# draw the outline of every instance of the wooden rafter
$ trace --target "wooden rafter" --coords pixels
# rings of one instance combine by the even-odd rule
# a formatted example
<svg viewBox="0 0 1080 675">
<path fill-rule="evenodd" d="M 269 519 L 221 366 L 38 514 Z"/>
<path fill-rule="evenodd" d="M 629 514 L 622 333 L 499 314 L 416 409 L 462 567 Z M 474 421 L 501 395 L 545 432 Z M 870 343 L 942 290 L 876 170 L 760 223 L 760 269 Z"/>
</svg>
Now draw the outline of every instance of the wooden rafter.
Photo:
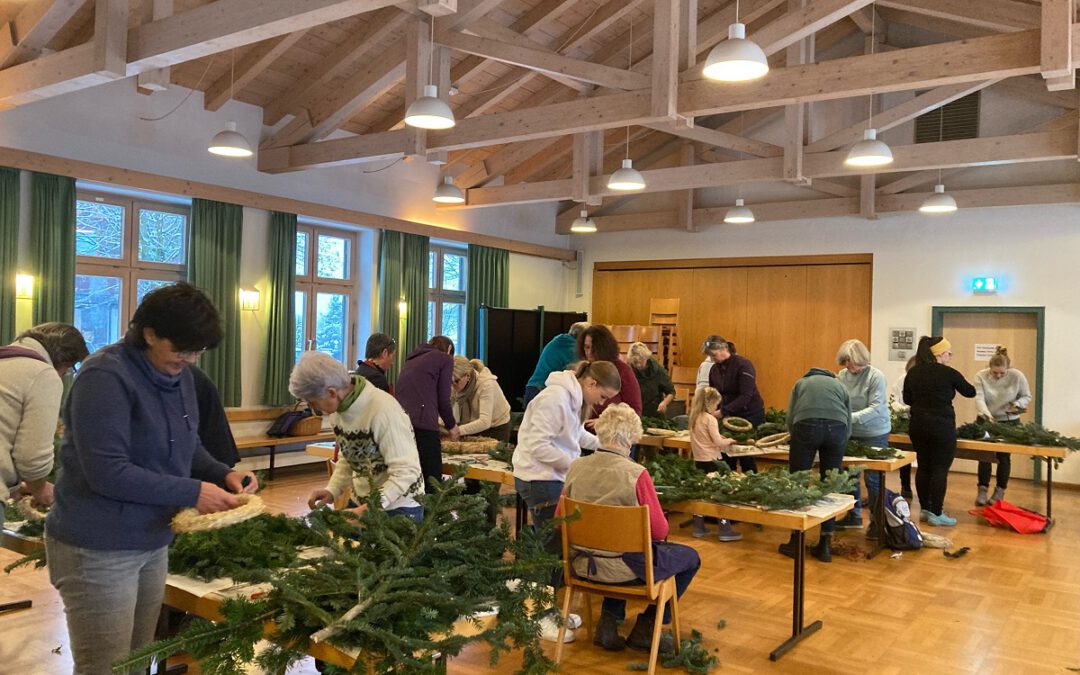
<svg viewBox="0 0 1080 675">
<path fill-rule="evenodd" d="M 5 34 L 11 37 L 0 51 L 0 68 L 5 68 L 36 57 L 82 6 L 86 4 L 87 0 L 34 0 L 21 9 L 14 19 L 7 24 Z"/>
<path fill-rule="evenodd" d="M 235 70 L 230 67 L 230 71 L 211 84 L 204 93 L 204 109 L 212 111 L 217 110 L 235 95 L 235 92 L 241 91 L 268 68 L 306 34 L 306 29 L 258 43 L 245 53 L 236 65 Z"/>
<path fill-rule="evenodd" d="M 1040 12 L 1036 6 L 1013 0 L 876 0 L 879 6 L 905 10 L 939 19 L 964 23 L 992 30 L 1005 32 L 1032 29 L 1040 26 Z"/>
</svg>

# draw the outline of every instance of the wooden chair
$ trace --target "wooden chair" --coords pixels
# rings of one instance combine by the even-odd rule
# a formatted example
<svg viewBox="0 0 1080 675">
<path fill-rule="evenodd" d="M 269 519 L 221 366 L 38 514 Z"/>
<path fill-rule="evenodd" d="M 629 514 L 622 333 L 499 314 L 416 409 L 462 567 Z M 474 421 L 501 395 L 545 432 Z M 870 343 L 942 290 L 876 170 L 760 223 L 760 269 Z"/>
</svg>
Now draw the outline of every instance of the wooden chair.
<svg viewBox="0 0 1080 675">
<path fill-rule="evenodd" d="M 697 368 L 685 366 L 673 366 L 671 374 L 672 383 L 676 392 L 676 398 L 685 400 L 687 411 L 689 411 L 693 396 L 696 389 Z"/>
<path fill-rule="evenodd" d="M 655 356 L 660 357 L 659 350 L 662 337 L 662 330 L 660 326 L 636 326 L 635 336 L 637 341 L 645 344 Z"/>
<path fill-rule="evenodd" d="M 574 596 L 579 593 L 585 593 L 586 610 L 583 614 L 589 643 L 593 634 L 592 607 L 591 598 L 593 594 L 627 600 L 642 600 L 656 604 L 657 618 L 654 625 L 649 662 L 649 675 L 655 674 L 662 626 L 663 610 L 667 601 L 671 603 L 671 625 L 674 637 L 675 649 L 679 649 L 680 633 L 677 597 L 674 576 L 657 582 L 653 576 L 652 543 L 648 508 L 644 506 L 611 506 L 579 501 L 561 496 L 559 513 L 566 515 L 580 513 L 580 517 L 564 522 L 561 527 L 564 568 L 565 595 L 562 611 L 563 624 L 559 633 L 555 655 L 556 664 L 560 663 L 567 620 Z M 644 554 L 646 579 L 642 585 L 611 585 L 586 580 L 575 576 L 571 563 L 571 552 L 576 546 L 620 553 L 639 552 Z"/>
</svg>

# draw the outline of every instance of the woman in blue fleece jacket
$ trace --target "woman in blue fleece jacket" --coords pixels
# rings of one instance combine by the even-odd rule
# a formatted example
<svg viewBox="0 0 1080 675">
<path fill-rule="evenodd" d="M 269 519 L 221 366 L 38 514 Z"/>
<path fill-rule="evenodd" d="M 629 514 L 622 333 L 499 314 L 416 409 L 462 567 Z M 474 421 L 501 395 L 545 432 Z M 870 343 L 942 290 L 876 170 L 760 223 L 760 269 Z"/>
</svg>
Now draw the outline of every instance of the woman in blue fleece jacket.
<svg viewBox="0 0 1080 675">
<path fill-rule="evenodd" d="M 46 542 L 50 579 L 64 602 L 76 675 L 110 673 L 112 663 L 152 639 L 164 592 L 171 519 L 180 508 L 194 506 L 203 514 L 226 510 L 240 504 L 231 492 L 254 491 L 258 486 L 253 474 L 237 472 L 209 456 L 198 437 L 199 415 L 193 380 L 187 367 L 222 338 L 220 317 L 208 298 L 195 287 L 182 283 L 151 291 L 137 309 L 123 341 L 101 349 L 83 363 L 63 409 L 65 431 L 60 452 L 60 470 L 55 489 L 55 503 L 46 520 Z"/>
</svg>

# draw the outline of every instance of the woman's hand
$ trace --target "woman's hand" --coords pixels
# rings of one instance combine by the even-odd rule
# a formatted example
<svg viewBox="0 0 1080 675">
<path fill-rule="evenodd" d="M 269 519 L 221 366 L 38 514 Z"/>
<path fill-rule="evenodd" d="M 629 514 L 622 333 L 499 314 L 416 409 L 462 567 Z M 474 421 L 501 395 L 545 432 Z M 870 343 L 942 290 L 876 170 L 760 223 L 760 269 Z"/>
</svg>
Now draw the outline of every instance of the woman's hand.
<svg viewBox="0 0 1080 675">
<path fill-rule="evenodd" d="M 308 504 L 309 508 L 314 509 L 327 505 L 333 505 L 334 497 L 332 493 L 326 489 L 316 489 L 309 495 Z"/>
<path fill-rule="evenodd" d="M 199 495 L 195 507 L 201 514 L 208 514 L 228 510 L 237 507 L 240 503 L 236 496 L 209 482 L 201 482 Z"/>
<path fill-rule="evenodd" d="M 228 489 L 234 493 L 255 493 L 259 487 L 258 480 L 253 472 L 241 472 L 233 471 L 226 475 L 225 479 L 225 483 Z"/>
<path fill-rule="evenodd" d="M 456 426 L 446 432 L 449 439 L 454 441 L 458 440 L 461 436 L 460 426 Z"/>
<path fill-rule="evenodd" d="M 354 513 L 358 516 L 362 516 L 368 508 L 368 504 L 365 502 L 354 508 L 349 510 Z"/>
</svg>

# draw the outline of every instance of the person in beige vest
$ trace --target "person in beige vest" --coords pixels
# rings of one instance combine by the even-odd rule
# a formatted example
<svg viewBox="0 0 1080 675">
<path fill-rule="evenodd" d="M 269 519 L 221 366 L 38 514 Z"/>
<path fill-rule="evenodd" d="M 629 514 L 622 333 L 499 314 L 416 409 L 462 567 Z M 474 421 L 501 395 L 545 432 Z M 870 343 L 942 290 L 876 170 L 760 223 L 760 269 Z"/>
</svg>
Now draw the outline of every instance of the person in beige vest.
<svg viewBox="0 0 1080 675">
<path fill-rule="evenodd" d="M 693 547 L 665 542 L 669 528 L 658 499 L 655 487 L 647 469 L 629 458 L 630 449 L 642 436 L 641 420 L 628 405 L 621 403 L 610 407 L 601 414 L 595 426 L 599 443 L 597 451 L 572 463 L 566 477 L 564 495 L 575 500 L 611 505 L 648 506 L 653 547 L 654 579 L 659 580 L 674 576 L 678 597 L 683 595 L 700 566 L 700 559 Z M 656 605 L 650 605 L 639 615 L 628 637 L 624 639 L 618 634 L 617 625 L 625 616 L 625 600 L 605 597 L 593 643 L 611 651 L 620 651 L 626 646 L 645 651 L 649 651 L 656 617 Z M 643 582 L 645 578 L 644 557 L 641 553 L 612 554 L 599 551 L 580 551 L 570 554 L 575 575 L 603 583 L 622 583 Z M 674 651 L 674 640 L 670 634 L 663 634 L 659 651 L 665 653 Z M 669 608 L 665 607 L 664 622 L 669 622 Z"/>
</svg>

